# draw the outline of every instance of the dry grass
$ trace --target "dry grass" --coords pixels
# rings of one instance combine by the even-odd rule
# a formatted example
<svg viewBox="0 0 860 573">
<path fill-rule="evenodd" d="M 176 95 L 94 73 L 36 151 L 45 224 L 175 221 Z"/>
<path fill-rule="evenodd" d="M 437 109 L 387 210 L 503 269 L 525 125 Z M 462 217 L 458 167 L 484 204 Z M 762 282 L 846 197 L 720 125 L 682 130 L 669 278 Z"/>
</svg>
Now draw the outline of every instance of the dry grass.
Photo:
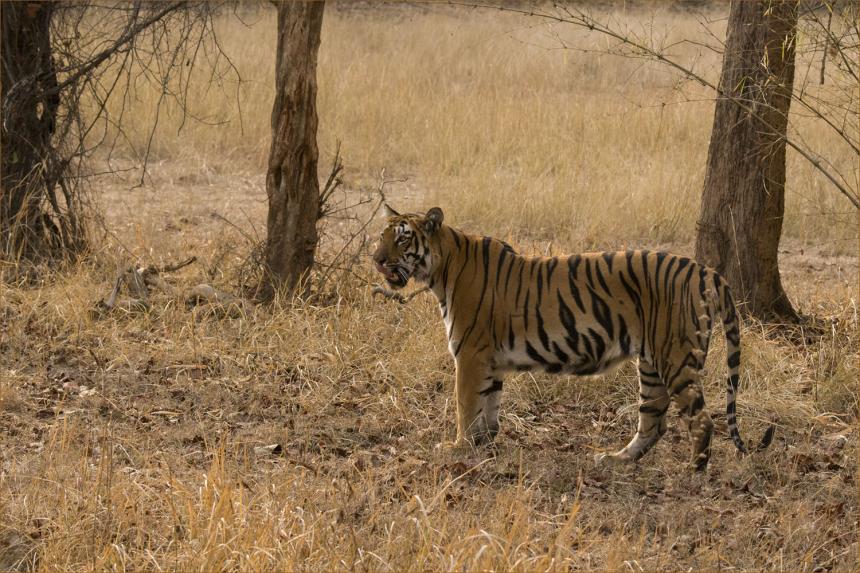
<svg viewBox="0 0 860 573">
<path fill-rule="evenodd" d="M 552 237 L 579 248 L 691 240 L 702 182 L 713 113 L 712 95 L 676 77 L 661 66 L 604 55 L 557 49 L 556 32 L 572 45 L 592 50 L 606 48 L 606 39 L 569 28 L 538 26 L 539 21 L 504 13 L 397 7 L 387 10 L 330 10 L 325 17 L 319 63 L 320 146 L 324 155 L 332 154 L 339 139 L 347 167 L 357 180 L 376 175 L 386 165 L 390 173 L 417 178 L 428 191 L 422 198 L 459 211 L 461 219 L 512 237 Z M 192 112 L 212 124 L 188 122 L 177 132 L 179 109 L 165 105 L 154 150 L 156 159 L 183 157 L 202 170 L 258 172 L 267 157 L 276 31 L 270 9 L 243 13 L 248 29 L 229 16 L 219 20 L 220 41 L 242 75 L 240 118 L 233 75 L 212 86 L 202 80 L 210 74 L 202 65 L 191 92 Z M 825 240 L 833 252 L 854 252 L 857 240 L 856 216 L 849 203 L 803 160 L 790 151 L 785 236 L 816 245 Z M 621 12 L 605 16 L 656 42 L 692 38 L 705 42 L 700 16 L 659 8 L 625 18 Z M 800 136 L 858 185 L 856 157 L 817 123 L 794 115 Z M 684 45 L 671 52 L 713 81 L 719 76 L 720 56 Z M 132 142 L 144 149 L 154 115 L 144 110 L 125 123 Z M 135 109 L 153 110 L 161 91 L 145 84 L 134 95 Z M 818 75 L 813 58 L 803 58 L 796 75 L 807 91 L 820 89 L 808 77 Z M 714 12 L 709 26 L 719 38 L 725 25 Z"/>
<path fill-rule="evenodd" d="M 588 379 L 518 375 L 507 383 L 497 450 L 455 456 L 433 447 L 453 434 L 452 369 L 436 307 L 426 296 L 403 307 L 374 300 L 358 279 L 341 284 L 325 304 L 274 305 L 243 319 L 217 319 L 157 297 L 149 314 L 93 320 L 87 310 L 108 289 L 119 261 L 160 262 L 196 253 L 202 261 L 172 278 L 180 288 L 211 279 L 227 285 L 248 240 L 212 213 L 226 216 L 249 234 L 262 225 L 265 205 L 259 166 L 265 156 L 273 27 L 264 11 L 251 31 L 225 26 L 224 41 L 248 80 L 244 137 L 232 123 L 218 130 L 191 123 L 180 134 L 161 133 L 151 184 L 129 192 L 130 181 L 101 181 L 98 190 L 112 234 L 87 262 L 36 288 L 0 284 L 0 570 L 8 567 L 10 553 L 30 556 L 40 569 L 199 570 L 567 570 L 714 569 L 855 570 L 857 566 L 857 258 L 844 238 L 856 238 L 857 226 L 827 212 L 844 208 L 796 158 L 791 159 L 792 192 L 782 264 L 787 291 L 801 309 L 833 322 L 821 335 L 790 343 L 762 325 L 746 325 L 739 416 L 743 436 L 754 441 L 774 419 L 778 436 L 769 451 L 738 460 L 722 424 L 724 345 L 716 342 L 707 366 L 706 395 L 719 430 L 711 467 L 703 476 L 686 472 L 687 441 L 675 417 L 665 439 L 633 469 L 595 468 L 592 454 L 626 444 L 635 427 L 636 397 L 634 369 Z M 544 51 L 511 39 L 506 32 L 523 23 L 500 15 L 485 19 L 398 8 L 383 12 L 327 14 L 321 56 L 321 138 L 324 151 L 342 139 L 353 189 L 364 185 L 382 164 L 411 180 L 390 189 L 396 204 L 420 207 L 435 199 L 453 224 L 513 238 L 524 249 L 570 251 L 586 246 L 661 245 L 688 252 L 712 109 L 707 103 L 640 109 L 664 97 L 670 80 L 654 69 L 630 77 L 631 62 Z M 659 14 L 656 21 L 686 34 L 693 24 L 679 14 Z M 197 97 L 216 114 L 224 99 Z"/>
</svg>

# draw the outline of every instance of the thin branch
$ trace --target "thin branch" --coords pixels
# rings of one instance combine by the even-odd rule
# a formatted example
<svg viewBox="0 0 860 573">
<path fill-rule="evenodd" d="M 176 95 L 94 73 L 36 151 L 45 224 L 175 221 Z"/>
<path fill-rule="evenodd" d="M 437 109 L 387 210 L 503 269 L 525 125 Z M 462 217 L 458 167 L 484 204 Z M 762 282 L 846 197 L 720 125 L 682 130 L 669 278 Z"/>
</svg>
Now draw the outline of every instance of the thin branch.
<svg viewBox="0 0 860 573">
<path fill-rule="evenodd" d="M 375 286 L 372 290 L 372 295 L 380 295 L 388 299 L 393 300 L 401 304 L 407 304 L 416 296 L 430 290 L 430 286 L 425 286 L 405 296 L 399 293 L 381 286 Z"/>
<path fill-rule="evenodd" d="M 169 4 L 140 23 L 129 28 L 117 39 L 111 47 L 107 48 L 78 68 L 67 78 L 47 93 L 59 93 L 67 87 L 75 83 L 81 78 L 96 68 L 119 51 L 119 49 L 133 41 L 140 33 L 160 21 L 169 14 L 187 5 L 184 1 Z M 131 21 L 135 20 L 139 10 L 140 0 L 135 3 L 134 13 Z M 69 72 L 71 69 L 62 69 L 57 72 Z"/>
</svg>

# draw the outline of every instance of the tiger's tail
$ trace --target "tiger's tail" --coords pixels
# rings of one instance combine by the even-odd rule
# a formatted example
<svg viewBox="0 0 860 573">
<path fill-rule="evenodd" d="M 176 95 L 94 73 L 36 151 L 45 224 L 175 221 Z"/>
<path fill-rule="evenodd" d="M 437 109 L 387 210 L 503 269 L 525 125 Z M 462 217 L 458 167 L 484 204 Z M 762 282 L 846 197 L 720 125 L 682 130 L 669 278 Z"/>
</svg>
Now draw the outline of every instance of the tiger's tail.
<svg viewBox="0 0 860 573">
<path fill-rule="evenodd" d="M 739 433 L 736 412 L 736 397 L 739 385 L 740 345 L 739 318 L 729 286 L 723 283 L 721 300 L 723 324 L 727 347 L 727 360 L 728 374 L 726 392 L 726 415 L 729 434 L 738 450 L 742 453 L 747 454 L 748 450 Z M 760 451 L 768 447 L 772 440 L 774 432 L 774 426 L 770 425 L 755 450 Z"/>
</svg>

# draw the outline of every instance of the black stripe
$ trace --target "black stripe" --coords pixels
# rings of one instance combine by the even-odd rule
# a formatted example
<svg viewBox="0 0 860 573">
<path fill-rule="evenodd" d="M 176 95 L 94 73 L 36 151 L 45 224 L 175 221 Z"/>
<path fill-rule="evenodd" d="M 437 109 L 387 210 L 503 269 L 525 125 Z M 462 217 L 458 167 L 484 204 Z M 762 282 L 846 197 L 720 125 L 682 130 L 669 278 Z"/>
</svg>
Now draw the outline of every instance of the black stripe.
<svg viewBox="0 0 860 573">
<path fill-rule="evenodd" d="M 697 308 L 696 302 L 692 296 L 690 296 L 689 301 L 689 306 L 690 318 L 691 322 L 695 327 L 696 331 L 701 331 L 701 326 L 698 314 L 697 315 L 698 309 Z"/>
<path fill-rule="evenodd" d="M 517 291 L 515 297 L 514 304 L 518 303 L 520 296 L 521 291 L 523 284 L 523 271 L 526 263 L 526 259 L 520 259 L 521 263 L 518 278 L 517 287 Z"/>
<path fill-rule="evenodd" d="M 732 400 L 727 402 L 726 412 L 729 420 L 734 420 L 736 413 L 736 404 L 734 400 Z"/>
<path fill-rule="evenodd" d="M 461 242 L 457 232 L 453 230 L 453 228 L 449 227 L 448 228 L 456 245 L 458 249 L 461 248 Z"/>
<path fill-rule="evenodd" d="M 527 334 L 528 328 L 529 306 L 530 291 L 528 289 L 525 296 L 523 316 L 524 316 L 524 329 L 526 336 Z"/>
<path fill-rule="evenodd" d="M 685 368 L 698 366 L 696 359 L 691 353 L 685 355 L 683 362 L 678 366 L 673 374 L 669 375 L 667 379 L 664 379 L 668 387 L 672 387 L 677 379 L 681 376 Z"/>
<path fill-rule="evenodd" d="M 464 262 L 457 275 L 452 286 L 453 290 L 452 295 L 452 301 L 454 293 L 457 291 L 457 286 L 462 275 L 465 269 L 468 265 L 470 261 L 469 252 L 468 254 L 468 247 L 466 250 L 466 254 L 464 257 Z"/>
<path fill-rule="evenodd" d="M 553 342 L 552 344 L 554 353 L 561 363 L 566 364 L 569 360 L 569 356 L 561 349 L 557 343 Z"/>
<path fill-rule="evenodd" d="M 547 333 L 544 327 L 544 322 L 542 316 L 540 312 L 540 307 L 536 306 L 535 310 L 536 316 L 538 336 L 545 350 L 550 351 L 549 342 Z"/>
<path fill-rule="evenodd" d="M 737 374 L 732 374 L 729 378 L 729 384 L 731 388 L 732 393 L 737 393 L 738 385 L 739 385 L 738 376 Z"/>
<path fill-rule="evenodd" d="M 526 341 L 526 352 L 529 357 L 534 361 L 542 365 L 547 365 L 548 361 L 530 344 L 530 342 Z"/>
<path fill-rule="evenodd" d="M 672 395 L 678 394 L 693 384 L 693 379 L 687 379 L 682 382 L 673 388 L 670 393 Z"/>
<path fill-rule="evenodd" d="M 632 260 L 636 252 L 634 251 L 627 251 L 625 255 L 626 258 L 628 275 L 633 284 L 636 288 L 637 292 L 641 295 L 642 291 L 642 288 L 632 264 Z"/>
<path fill-rule="evenodd" d="M 689 263 L 691 261 L 687 258 L 683 257 L 678 259 L 678 267 L 675 272 L 672 278 L 672 281 L 675 282 L 682 271 Z"/>
<path fill-rule="evenodd" d="M 627 327 L 626 323 L 622 315 L 617 315 L 619 326 L 619 331 L 618 338 L 622 351 L 626 356 L 630 356 L 630 351 L 631 339 Z"/>
<path fill-rule="evenodd" d="M 595 270 L 599 283 L 605 292 L 606 292 L 611 298 L 612 294 L 604 279 L 603 274 L 598 265 Z"/>
<path fill-rule="evenodd" d="M 498 290 L 500 278 L 501 278 L 501 272 L 503 265 L 508 253 L 508 249 L 502 248 L 500 252 L 499 257 L 497 262 L 495 286 L 496 290 Z"/>
<path fill-rule="evenodd" d="M 493 393 L 501 391 L 503 388 L 503 380 L 494 379 L 489 387 L 479 392 L 480 395 L 486 396 Z"/>
<path fill-rule="evenodd" d="M 482 250 L 482 261 L 485 275 L 489 275 L 489 260 L 491 239 L 488 237 L 484 237 L 481 244 Z"/>
<path fill-rule="evenodd" d="M 597 332 L 590 328 L 589 327 L 588 332 L 595 345 L 594 363 L 598 366 L 605 352 L 606 344 L 604 340 Z"/>
<path fill-rule="evenodd" d="M 491 300 L 489 306 L 490 324 L 489 322 L 488 328 L 492 338 L 492 343 L 494 350 L 498 351 L 499 347 L 498 338 L 496 330 L 496 322 L 495 301 L 496 291 L 494 288 L 491 293 Z"/>
<path fill-rule="evenodd" d="M 596 293 L 593 289 L 589 288 L 589 293 L 592 299 L 592 311 L 599 324 L 604 328 L 610 340 L 614 338 L 614 327 L 611 312 L 608 304 L 600 297 Z"/>
<path fill-rule="evenodd" d="M 586 376 L 591 375 L 596 373 L 600 370 L 599 366 L 591 363 L 587 361 L 583 361 L 575 366 L 573 372 L 575 375 L 582 376 Z"/>
<path fill-rule="evenodd" d="M 691 264 L 686 277 L 684 280 L 684 282 L 689 284 L 692 274 L 695 270 L 695 266 Z"/>
<path fill-rule="evenodd" d="M 442 275 L 442 280 L 443 288 L 447 290 L 449 269 L 450 265 L 451 257 L 450 253 L 446 255 L 444 267 Z"/>
<path fill-rule="evenodd" d="M 636 307 L 637 309 L 641 311 L 641 299 L 638 293 L 630 286 L 625 278 L 623 273 L 619 272 L 619 278 L 622 284 L 629 297 Z"/>
<path fill-rule="evenodd" d="M 739 331 L 737 325 L 733 324 L 725 333 L 725 337 L 735 346 L 739 346 L 740 342 L 739 337 Z"/>
<path fill-rule="evenodd" d="M 691 403 L 689 411 L 690 415 L 695 415 L 704 408 L 705 403 L 704 398 L 702 394 L 698 394 L 692 403 Z"/>
<path fill-rule="evenodd" d="M 584 259 L 584 264 L 586 272 L 587 284 L 593 290 L 595 287 L 592 274 L 590 261 L 588 257 Z"/>
<path fill-rule="evenodd" d="M 576 304 L 582 313 L 585 313 L 585 309 L 578 288 L 576 284 L 577 280 L 577 272 L 581 259 L 579 254 L 568 259 L 568 270 L 569 288 Z"/>
<path fill-rule="evenodd" d="M 610 252 L 603 252 L 602 256 L 607 265 L 608 270 L 611 274 L 612 270 L 613 263 L 614 257 L 614 253 Z"/>
<path fill-rule="evenodd" d="M 575 319 L 573 314 L 562 298 L 560 291 L 558 291 L 557 295 L 559 307 L 559 318 L 562 325 L 565 329 L 567 333 L 565 340 L 571 350 L 577 355 L 579 351 L 578 346 L 579 333 L 576 328 Z"/>
<path fill-rule="evenodd" d="M 549 286 L 551 279 L 552 275 L 554 271 L 558 264 L 558 257 L 552 257 L 547 264 L 547 283 Z"/>
<path fill-rule="evenodd" d="M 596 365 L 596 361 L 594 351 L 589 336 L 582 336 L 581 339 L 585 347 L 585 352 L 591 360 L 591 364 Z"/>
<path fill-rule="evenodd" d="M 508 291 L 508 287 L 513 267 L 514 267 L 515 259 L 512 257 L 510 264 L 509 263 L 506 279 L 504 290 L 506 295 Z"/>
<path fill-rule="evenodd" d="M 581 259 L 580 255 L 575 255 L 568 258 L 569 275 L 574 278 L 577 276 L 578 271 L 578 267 L 581 263 Z"/>
<path fill-rule="evenodd" d="M 642 405 L 643 406 L 639 406 L 639 412 L 643 414 L 648 414 L 654 416 L 661 417 L 667 412 L 668 406 L 664 408 L 658 408 L 650 406 L 646 406 Z"/>
<path fill-rule="evenodd" d="M 736 351 L 728 357 L 727 362 L 729 368 L 734 368 L 738 367 L 740 360 L 740 351 Z"/>
<path fill-rule="evenodd" d="M 643 273 L 643 279 L 646 286 L 650 291 L 650 282 L 648 264 L 648 257 L 649 251 L 645 250 L 641 252 L 641 257 Z"/>
<path fill-rule="evenodd" d="M 656 279 L 658 274 L 659 274 L 659 270 L 667 257 L 667 253 L 660 251 L 655 254 L 656 258 L 655 273 L 655 284 L 657 283 Z"/>
<path fill-rule="evenodd" d="M 542 271 L 544 266 L 541 262 L 537 262 L 535 266 L 537 266 L 537 277 L 536 284 L 537 290 L 536 303 L 536 307 L 540 308 L 542 298 L 543 282 L 543 275 Z"/>
<path fill-rule="evenodd" d="M 671 269 L 675 265 L 677 261 L 677 257 L 670 257 L 669 263 L 665 269 L 663 289 L 664 293 L 668 295 L 669 289 L 669 284 Z"/>
</svg>

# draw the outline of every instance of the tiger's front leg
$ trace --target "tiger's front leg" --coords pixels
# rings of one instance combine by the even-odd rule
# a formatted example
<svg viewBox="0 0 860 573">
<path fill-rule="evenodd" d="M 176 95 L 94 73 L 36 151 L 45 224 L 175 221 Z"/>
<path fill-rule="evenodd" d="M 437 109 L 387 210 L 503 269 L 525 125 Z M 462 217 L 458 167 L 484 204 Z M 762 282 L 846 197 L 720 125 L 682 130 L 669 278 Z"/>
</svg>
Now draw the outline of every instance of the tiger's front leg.
<svg viewBox="0 0 860 573">
<path fill-rule="evenodd" d="M 461 357 L 457 359 L 456 371 L 455 397 L 457 405 L 457 436 L 454 446 L 479 445 L 492 442 L 499 429 L 498 417 L 502 385 L 501 379 L 492 375 L 486 361 L 476 357 L 467 358 Z"/>
</svg>

